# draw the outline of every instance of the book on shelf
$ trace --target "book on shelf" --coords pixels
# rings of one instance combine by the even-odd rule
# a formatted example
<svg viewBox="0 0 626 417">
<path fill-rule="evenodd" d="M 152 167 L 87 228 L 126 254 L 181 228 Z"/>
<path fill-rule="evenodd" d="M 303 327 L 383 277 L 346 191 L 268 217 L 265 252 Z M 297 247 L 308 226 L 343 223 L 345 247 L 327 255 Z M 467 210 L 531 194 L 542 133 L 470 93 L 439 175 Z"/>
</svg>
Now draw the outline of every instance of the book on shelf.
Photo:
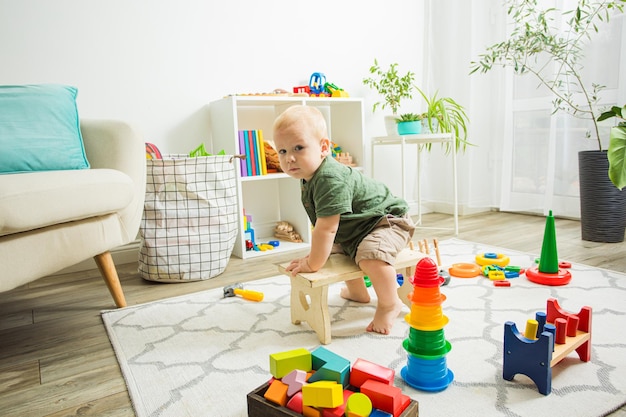
<svg viewBox="0 0 626 417">
<path fill-rule="evenodd" d="M 256 176 L 261 174 L 258 168 L 259 165 L 258 148 L 255 131 L 251 130 L 248 130 L 248 134 L 249 144 L 251 152 L 252 175 Z"/>
<path fill-rule="evenodd" d="M 267 164 L 262 130 L 238 130 L 238 143 L 239 153 L 245 155 L 245 159 L 242 159 L 240 165 L 240 172 L 242 177 L 249 176 L 267 175 Z"/>
<path fill-rule="evenodd" d="M 244 133 L 241 129 L 238 132 L 238 138 L 239 154 L 242 155 L 246 155 L 244 137 Z M 241 158 L 240 161 L 240 174 L 242 177 L 247 176 L 248 176 L 247 159 L 247 155 L 245 158 Z"/>
</svg>

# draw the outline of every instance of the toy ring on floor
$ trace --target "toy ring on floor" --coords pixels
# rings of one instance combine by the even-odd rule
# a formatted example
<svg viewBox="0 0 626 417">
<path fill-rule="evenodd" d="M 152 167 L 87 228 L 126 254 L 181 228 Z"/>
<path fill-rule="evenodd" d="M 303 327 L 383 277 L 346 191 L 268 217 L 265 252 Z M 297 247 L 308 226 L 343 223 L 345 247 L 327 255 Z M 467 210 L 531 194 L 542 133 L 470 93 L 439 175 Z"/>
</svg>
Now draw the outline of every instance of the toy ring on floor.
<svg viewBox="0 0 626 417">
<path fill-rule="evenodd" d="M 476 256 L 476 263 L 482 266 L 487 265 L 495 265 L 503 267 L 509 264 L 510 259 L 509 257 L 499 253 L 482 253 L 477 255 Z"/>
<path fill-rule="evenodd" d="M 462 278 L 473 278 L 481 274 L 481 270 L 479 266 L 475 264 L 467 263 L 455 263 L 449 268 L 449 272 L 451 276 Z"/>
</svg>

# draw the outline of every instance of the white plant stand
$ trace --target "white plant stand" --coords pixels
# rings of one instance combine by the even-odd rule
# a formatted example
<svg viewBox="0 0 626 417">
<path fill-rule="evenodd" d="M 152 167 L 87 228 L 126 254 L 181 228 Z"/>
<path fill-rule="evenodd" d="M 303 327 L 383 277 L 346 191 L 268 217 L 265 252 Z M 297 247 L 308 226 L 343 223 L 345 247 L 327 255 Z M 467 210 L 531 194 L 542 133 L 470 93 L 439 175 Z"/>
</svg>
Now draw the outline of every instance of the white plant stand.
<svg viewBox="0 0 626 417">
<path fill-rule="evenodd" d="M 400 145 L 401 161 L 401 182 L 402 196 L 406 201 L 406 151 L 406 145 L 413 144 L 417 144 L 417 208 L 418 212 L 417 217 L 417 225 L 422 228 L 454 230 L 455 235 L 458 235 L 458 206 L 457 159 L 456 148 L 454 138 L 452 133 L 439 133 L 433 134 L 398 135 L 375 137 L 371 141 L 372 151 L 372 164 L 371 169 L 372 177 L 374 177 L 375 158 L 376 154 L 375 149 L 376 146 L 394 145 Z M 421 153 L 423 145 L 434 144 L 435 143 L 449 144 L 452 150 L 453 188 L 454 199 L 453 208 L 454 228 L 445 228 L 423 227 L 422 222 L 421 193 Z"/>
</svg>

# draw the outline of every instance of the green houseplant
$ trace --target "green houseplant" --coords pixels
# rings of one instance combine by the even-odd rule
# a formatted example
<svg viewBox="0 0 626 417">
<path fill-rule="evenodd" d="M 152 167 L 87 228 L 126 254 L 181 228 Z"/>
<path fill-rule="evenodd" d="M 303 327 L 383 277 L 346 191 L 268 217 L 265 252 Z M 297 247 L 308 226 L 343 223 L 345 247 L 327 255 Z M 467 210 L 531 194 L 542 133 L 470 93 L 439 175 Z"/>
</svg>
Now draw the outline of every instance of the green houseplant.
<svg viewBox="0 0 626 417">
<path fill-rule="evenodd" d="M 617 125 L 612 128 L 610 134 L 610 142 L 608 150 L 608 159 L 610 163 L 609 170 L 609 177 L 616 186 L 621 189 L 626 186 L 626 170 L 622 169 L 625 164 L 624 160 L 626 153 L 626 104 L 622 107 L 614 106 L 609 110 L 602 113 L 596 120 L 601 121 L 614 117 L 620 119 Z"/>
<path fill-rule="evenodd" d="M 391 63 L 386 71 L 380 67 L 376 58 L 373 65 L 369 69 L 370 77 L 363 79 L 363 84 L 376 91 L 384 100 L 373 103 L 373 113 L 380 109 L 390 108 L 392 116 L 388 117 L 389 121 L 387 126 L 388 134 L 395 133 L 395 124 L 398 118 L 402 116 L 398 114 L 402 100 L 412 99 L 415 75 L 413 72 L 409 71 L 402 76 L 398 71 L 398 63 Z M 393 125 L 393 129 L 389 127 Z"/>
<path fill-rule="evenodd" d="M 426 102 L 427 110 L 421 115 L 427 132 L 432 133 L 453 133 L 457 151 L 461 148 L 465 150 L 466 146 L 470 144 L 467 140 L 467 125 L 469 121 L 468 117 L 463 106 L 450 97 L 439 97 L 437 90 L 432 96 L 428 96 L 423 90 L 416 86 L 415 88 Z M 448 145 L 446 152 L 450 150 Z"/>
<path fill-rule="evenodd" d="M 567 10 L 541 7 L 538 0 L 507 0 L 507 10 L 514 27 L 507 40 L 489 46 L 477 61 L 471 63 L 471 73 L 486 72 L 497 66 L 511 67 L 515 74 L 531 74 L 554 95 L 554 112 L 564 111 L 574 116 L 591 121 L 593 128 L 588 135 L 597 141 L 597 151 L 580 151 L 579 156 L 579 167 L 582 235 L 583 240 L 610 242 L 623 242 L 626 225 L 626 192 L 619 191 L 625 184 L 613 180 L 626 177 L 626 165 L 624 161 L 626 147 L 617 145 L 620 141 L 612 141 L 607 152 L 602 146 L 598 125 L 598 104 L 603 86 L 583 79 L 583 51 L 581 44 L 590 39 L 592 34 L 599 31 L 599 24 L 608 22 L 613 13 L 623 11 L 626 0 L 578 0 L 574 8 Z M 607 163 L 607 169 L 599 169 L 604 174 L 590 179 L 582 177 L 597 171 L 582 160 L 589 157 L 600 163 Z M 553 22 L 563 18 L 568 29 L 564 34 Z M 600 186 L 605 182 L 611 185 L 604 198 L 598 194 L 607 187 Z M 610 180 L 607 174 L 610 171 L 616 173 Z M 597 202 L 607 197 L 609 204 Z"/>
</svg>

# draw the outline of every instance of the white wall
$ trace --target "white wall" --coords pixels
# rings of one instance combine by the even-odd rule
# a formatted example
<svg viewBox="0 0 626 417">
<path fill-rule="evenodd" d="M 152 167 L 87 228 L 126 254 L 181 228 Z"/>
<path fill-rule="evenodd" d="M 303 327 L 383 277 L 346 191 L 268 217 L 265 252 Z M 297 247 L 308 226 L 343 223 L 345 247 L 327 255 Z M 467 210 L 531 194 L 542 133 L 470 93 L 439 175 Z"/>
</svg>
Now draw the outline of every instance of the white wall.
<svg viewBox="0 0 626 417">
<path fill-rule="evenodd" d="M 376 56 L 383 65 L 397 61 L 403 69 L 420 72 L 422 39 L 420 3 L 413 0 L 396 0 L 391 8 L 384 2 L 372 0 L 319 1 L 313 2 L 282 0 L 257 1 L 247 0 L 223 1 L 191 0 L 112 0 L 108 1 L 70 0 L 0 0 L 0 84 L 35 83 L 62 83 L 74 85 L 79 89 L 79 111 L 82 118 L 118 118 L 132 122 L 149 142 L 157 144 L 165 152 L 187 152 L 211 138 L 206 104 L 227 94 L 269 92 L 276 88 L 290 89 L 294 86 L 307 84 L 312 72 L 323 72 L 329 81 L 343 88 L 353 96 L 366 98 L 366 131 L 368 136 L 384 133 L 382 114 L 371 115 L 371 106 L 378 98 L 361 84 Z"/>
</svg>

